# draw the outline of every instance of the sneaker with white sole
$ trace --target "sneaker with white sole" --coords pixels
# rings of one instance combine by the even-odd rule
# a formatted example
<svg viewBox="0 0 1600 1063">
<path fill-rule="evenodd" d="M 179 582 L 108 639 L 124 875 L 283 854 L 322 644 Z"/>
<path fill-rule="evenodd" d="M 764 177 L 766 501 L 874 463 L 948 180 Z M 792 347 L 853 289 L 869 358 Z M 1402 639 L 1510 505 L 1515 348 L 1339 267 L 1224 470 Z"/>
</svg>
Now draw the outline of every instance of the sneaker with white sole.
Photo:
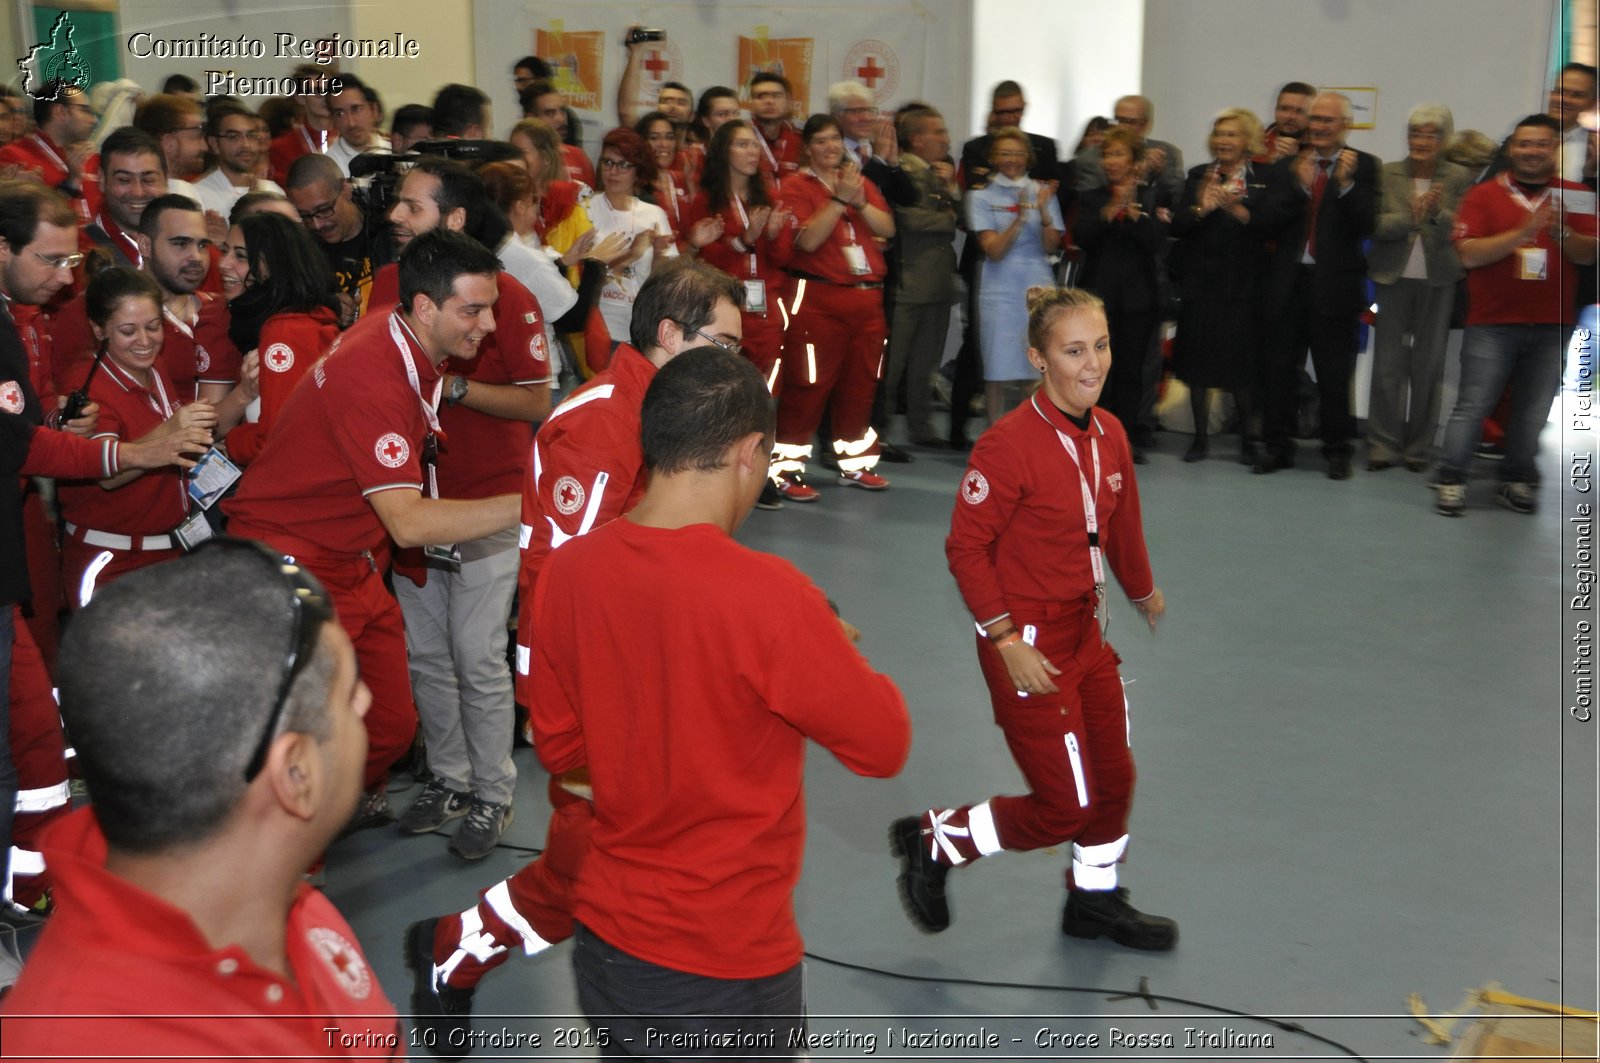
<svg viewBox="0 0 1600 1063">
<path fill-rule="evenodd" d="M 398 819 L 398 826 L 404 832 L 414 834 L 428 833 L 437 830 L 445 824 L 467 814 L 472 800 L 471 794 L 448 788 L 435 776 L 428 781 L 422 792 Z"/>
<path fill-rule="evenodd" d="M 353 815 L 341 832 L 341 838 L 360 831 L 384 826 L 396 820 L 387 793 L 387 782 L 381 782 L 364 793 Z"/>
<path fill-rule="evenodd" d="M 776 493 L 784 500 L 801 503 L 808 503 L 816 501 L 820 493 L 808 484 L 801 473 L 782 473 L 771 481 Z"/>
<path fill-rule="evenodd" d="M 489 855 L 497 846 L 504 832 L 512 822 L 513 810 L 510 803 L 493 803 L 473 796 L 462 825 L 457 829 L 448 847 L 451 853 L 465 860 L 479 860 Z"/>
<path fill-rule="evenodd" d="M 841 471 L 840 476 L 841 482 L 847 485 L 852 485 L 870 491 L 880 491 L 888 489 L 891 482 L 869 469 L 850 471 Z"/>
<path fill-rule="evenodd" d="M 1442 515 L 1458 517 L 1463 515 L 1465 508 L 1466 488 L 1464 484 L 1454 483 L 1436 483 L 1435 511 Z"/>
<path fill-rule="evenodd" d="M 769 480 L 763 487 L 754 508 L 770 511 L 782 510 L 783 506 L 783 496 L 774 482 Z"/>
<path fill-rule="evenodd" d="M 1533 514 L 1537 508 L 1537 502 L 1534 485 L 1524 482 L 1504 482 L 1496 494 L 1496 503 L 1519 514 Z"/>
</svg>

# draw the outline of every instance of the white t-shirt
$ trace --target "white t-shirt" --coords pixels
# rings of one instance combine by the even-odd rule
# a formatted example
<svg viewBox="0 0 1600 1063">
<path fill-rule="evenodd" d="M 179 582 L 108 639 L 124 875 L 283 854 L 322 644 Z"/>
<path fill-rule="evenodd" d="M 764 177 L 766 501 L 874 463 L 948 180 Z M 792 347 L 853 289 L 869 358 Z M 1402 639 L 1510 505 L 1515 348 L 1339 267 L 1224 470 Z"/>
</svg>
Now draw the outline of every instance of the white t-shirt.
<svg viewBox="0 0 1600 1063">
<path fill-rule="evenodd" d="M 337 162 L 346 178 L 351 177 L 350 162 L 357 154 L 392 154 L 387 138 L 375 131 L 367 148 L 358 151 L 342 137 L 332 142 L 325 153 L 330 158 Z M 365 187 L 371 184 L 371 176 L 358 179 L 358 186 Z"/>
<path fill-rule="evenodd" d="M 602 316 L 614 340 L 627 341 L 634 300 L 653 267 L 654 247 L 647 245 L 642 256 L 627 267 L 612 270 L 599 293 L 599 304 Z M 633 197 L 626 209 L 620 210 L 612 206 L 604 194 L 596 194 L 587 201 L 586 207 L 591 222 L 600 237 L 619 231 L 631 239 L 643 231 L 671 237 L 671 230 L 666 216 L 660 207 Z M 675 246 L 669 246 L 665 257 L 676 257 L 678 253 Z"/>
<path fill-rule="evenodd" d="M 283 195 L 283 189 L 273 181 L 257 178 L 250 187 L 234 186 L 219 167 L 207 173 L 193 185 L 204 210 L 217 212 L 224 219 L 229 218 L 233 205 L 246 194 L 253 191 L 269 191 Z"/>
</svg>

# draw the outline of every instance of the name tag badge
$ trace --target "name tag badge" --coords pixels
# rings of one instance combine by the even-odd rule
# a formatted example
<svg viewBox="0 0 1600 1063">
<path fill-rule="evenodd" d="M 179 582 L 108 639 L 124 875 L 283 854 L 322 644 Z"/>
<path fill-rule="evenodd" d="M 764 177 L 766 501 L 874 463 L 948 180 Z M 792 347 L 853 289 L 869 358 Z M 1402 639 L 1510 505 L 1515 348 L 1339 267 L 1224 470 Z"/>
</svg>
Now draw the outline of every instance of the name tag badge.
<svg viewBox="0 0 1600 1063">
<path fill-rule="evenodd" d="M 185 552 L 191 551 L 204 542 L 214 537 L 215 533 L 204 510 L 197 510 L 173 531 L 173 535 Z"/>
<path fill-rule="evenodd" d="M 842 249 L 847 267 L 852 275 L 864 275 L 869 273 L 870 269 L 864 248 L 857 244 L 849 244 Z"/>
<path fill-rule="evenodd" d="M 241 471 L 222 452 L 213 448 L 206 453 L 189 473 L 188 492 L 191 498 L 202 510 L 208 509 L 224 496 L 241 477 Z"/>
<path fill-rule="evenodd" d="M 1540 247 L 1522 247 L 1518 249 L 1520 272 L 1520 279 L 1527 281 L 1543 281 L 1547 279 L 1548 255 L 1547 249 Z"/>
<path fill-rule="evenodd" d="M 745 311 L 754 314 L 765 316 L 767 312 L 767 299 L 765 283 L 763 279 L 745 279 L 743 283 L 745 291 Z"/>
</svg>

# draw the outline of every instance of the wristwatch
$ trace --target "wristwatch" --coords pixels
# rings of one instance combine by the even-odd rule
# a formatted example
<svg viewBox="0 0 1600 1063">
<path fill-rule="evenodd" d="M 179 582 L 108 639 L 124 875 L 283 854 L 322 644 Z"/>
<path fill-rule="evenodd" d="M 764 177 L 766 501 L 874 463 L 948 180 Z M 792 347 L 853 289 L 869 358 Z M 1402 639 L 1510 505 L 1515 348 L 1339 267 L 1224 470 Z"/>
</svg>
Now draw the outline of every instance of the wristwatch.
<svg viewBox="0 0 1600 1063">
<path fill-rule="evenodd" d="M 465 397 L 469 389 L 469 380 L 462 376 L 457 375 L 452 377 L 447 393 L 446 400 L 450 406 L 455 406 Z"/>
</svg>

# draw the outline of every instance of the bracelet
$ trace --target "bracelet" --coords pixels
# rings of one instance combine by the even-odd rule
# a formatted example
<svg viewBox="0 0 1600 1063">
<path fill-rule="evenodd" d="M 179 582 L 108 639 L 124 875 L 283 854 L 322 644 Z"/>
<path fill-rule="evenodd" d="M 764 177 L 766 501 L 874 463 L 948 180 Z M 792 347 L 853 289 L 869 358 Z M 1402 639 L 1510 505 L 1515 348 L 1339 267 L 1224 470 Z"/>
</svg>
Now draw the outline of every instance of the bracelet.
<svg viewBox="0 0 1600 1063">
<path fill-rule="evenodd" d="M 1020 632 L 1013 628 L 1009 633 L 993 643 L 996 650 L 1002 650 L 1009 646 L 1023 641 Z"/>
<path fill-rule="evenodd" d="M 850 206 L 849 201 L 833 194 L 830 198 L 833 202 L 839 203 L 847 208 Z"/>
<path fill-rule="evenodd" d="M 997 633 L 990 633 L 985 630 L 982 632 L 991 642 L 995 642 L 1017 631 L 1017 627 L 1014 625 Z M 1003 616 L 998 618 L 997 617 L 995 623 L 1007 617 Z"/>
</svg>

